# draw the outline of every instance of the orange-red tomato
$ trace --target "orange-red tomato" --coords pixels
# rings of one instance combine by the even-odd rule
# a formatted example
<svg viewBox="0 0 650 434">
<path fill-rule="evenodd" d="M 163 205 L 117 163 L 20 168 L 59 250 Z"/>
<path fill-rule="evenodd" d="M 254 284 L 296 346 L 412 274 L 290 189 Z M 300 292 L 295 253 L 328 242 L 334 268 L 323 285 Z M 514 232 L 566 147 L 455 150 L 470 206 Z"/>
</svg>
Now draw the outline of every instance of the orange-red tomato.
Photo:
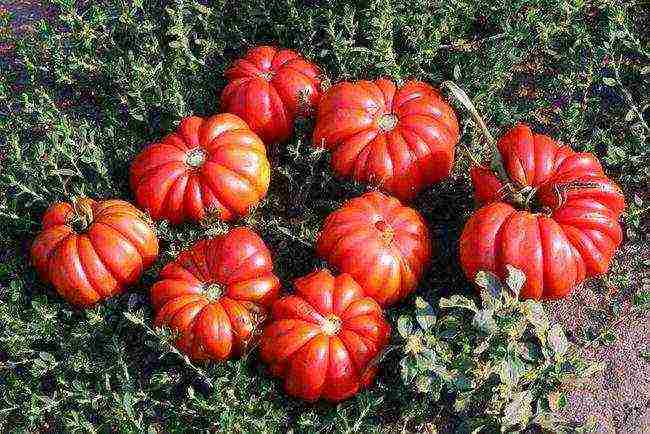
<svg viewBox="0 0 650 434">
<path fill-rule="evenodd" d="M 164 267 L 160 275 L 160 279 L 151 289 L 152 304 L 156 313 L 155 326 L 168 326 L 179 334 L 176 346 L 195 360 L 223 360 L 242 353 L 255 341 L 261 331 L 262 323 L 266 320 L 271 303 L 278 298 L 281 283 L 273 273 L 273 266 L 270 252 L 259 236 L 248 228 L 235 228 L 223 236 L 200 241 L 179 255 L 177 259 Z"/>
<path fill-rule="evenodd" d="M 585 278 L 606 272 L 616 249 L 622 241 L 622 231 L 618 220 L 625 207 L 624 197 L 619 187 L 605 175 L 598 160 L 591 153 L 577 153 L 544 135 L 534 134 L 528 126 L 519 124 L 499 139 L 498 146 L 508 175 L 517 188 L 528 188 L 530 194 L 539 204 L 540 210 L 517 209 L 508 203 L 501 182 L 487 169 L 475 168 L 471 171 L 478 204 L 487 204 L 476 211 L 466 224 L 460 240 L 460 257 L 462 266 L 468 278 L 473 279 L 478 270 L 489 270 L 503 277 L 506 273 L 505 265 L 509 264 L 524 271 L 527 279 L 521 294 L 522 298 L 555 299 L 564 297 Z"/>
<path fill-rule="evenodd" d="M 32 261 L 43 280 L 51 283 L 65 300 L 79 307 L 87 307 L 124 291 L 125 287 L 138 281 L 143 271 L 153 263 L 158 253 L 158 241 L 150 222 L 144 214 L 128 202 L 117 200 L 94 201 L 88 198 L 80 198 L 71 203 L 58 202 L 49 207 L 42 218 L 42 230 L 35 239 L 31 247 Z"/>
<path fill-rule="evenodd" d="M 421 215 L 413 209 L 404 206 L 396 199 L 378 192 L 371 192 L 349 201 L 328 216 L 317 240 L 317 254 L 343 272 L 351 274 L 362 287 L 367 295 L 374 298 L 379 304 L 385 307 L 395 303 L 414 291 L 430 259 L 431 253 L 431 242 L 428 229 Z"/>
<path fill-rule="evenodd" d="M 165 137 L 162 141 L 149 146 L 137 156 L 130 169 L 130 180 L 138 205 L 149 213 L 154 220 L 167 219 L 176 224 L 187 220 L 198 221 L 209 215 L 215 215 L 225 221 L 244 215 L 266 195 L 270 181 L 270 168 L 264 144 L 249 128 L 244 121 L 234 115 L 225 113 L 215 115 L 206 119 L 194 116 L 183 119 L 177 131 Z"/>
<path fill-rule="evenodd" d="M 259 135 L 266 144 L 286 141 L 293 131 L 293 124 L 297 116 L 307 116 L 320 97 L 320 73 L 317 67 L 292 50 L 286 49 L 278 49 L 268 46 L 258 46 L 248 51 L 244 58 L 238 60 L 224 73 L 229 82 L 221 94 L 221 110 L 238 115 L 248 123 L 251 129 Z"/>
<path fill-rule="evenodd" d="M 298 279 L 294 283 L 296 290 L 294 295 L 287 296 L 275 302 L 272 309 L 273 320 L 265 329 L 261 339 L 261 359 L 268 363 L 273 374 L 284 379 L 284 387 L 288 394 L 310 401 L 321 398 L 332 401 L 340 401 L 348 398 L 372 382 L 378 368 L 374 360 L 381 352 L 389 340 L 390 326 L 385 320 L 380 306 L 372 299 L 364 296 L 361 288 L 350 275 L 344 274 L 334 277 L 328 270 L 321 270 Z"/>
<path fill-rule="evenodd" d="M 389 80 L 381 79 L 376 81 L 342 82 L 332 87 L 323 95 L 319 104 L 313 136 L 313 145 L 324 147 L 332 151 L 331 165 L 335 173 L 342 177 L 373 184 L 403 200 L 411 200 L 424 188 L 448 176 L 452 169 L 455 146 L 459 139 L 459 126 L 453 110 L 433 87 L 423 82 L 410 81 L 399 87 Z"/>
</svg>

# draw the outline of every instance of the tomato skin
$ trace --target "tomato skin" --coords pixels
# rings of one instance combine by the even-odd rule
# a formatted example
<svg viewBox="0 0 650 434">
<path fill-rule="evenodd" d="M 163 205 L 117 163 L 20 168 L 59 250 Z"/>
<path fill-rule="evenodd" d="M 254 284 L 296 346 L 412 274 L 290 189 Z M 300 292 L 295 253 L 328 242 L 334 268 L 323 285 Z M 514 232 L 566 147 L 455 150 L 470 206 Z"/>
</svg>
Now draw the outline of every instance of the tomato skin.
<svg viewBox="0 0 650 434">
<path fill-rule="evenodd" d="M 316 250 L 318 255 L 343 272 L 351 274 L 362 287 L 367 295 L 373 298 L 384 308 L 399 301 L 414 291 L 430 260 L 432 247 L 429 232 L 422 216 L 414 209 L 404 206 L 396 199 L 379 192 L 370 192 L 349 201 L 328 216 L 318 237 Z"/>
<path fill-rule="evenodd" d="M 234 228 L 225 235 L 199 241 L 189 249 L 182 252 L 176 260 L 166 265 L 161 272 L 160 277 L 151 290 L 151 299 L 155 313 L 155 326 L 169 326 L 180 335 L 176 342 L 176 346 L 194 360 L 225 360 L 243 353 L 257 340 L 261 326 L 267 318 L 271 304 L 278 298 L 281 286 L 279 280 L 273 273 L 273 266 L 270 252 L 259 236 L 248 228 Z"/>
<path fill-rule="evenodd" d="M 293 295 L 286 296 L 275 302 L 272 309 L 273 320 L 265 329 L 261 339 L 260 351 L 261 357 L 273 374 L 284 379 L 284 388 L 288 394 L 309 401 L 321 399 L 336 402 L 347 399 L 372 383 L 378 368 L 375 361 L 387 344 L 390 337 L 390 326 L 385 320 L 380 306 L 372 299 L 363 295 L 363 291 L 350 275 L 342 274 L 335 277 L 327 270 L 320 270 L 296 280 L 294 284 L 296 290 Z"/>
<path fill-rule="evenodd" d="M 31 246 L 32 261 L 43 281 L 52 284 L 62 298 L 78 307 L 85 308 L 123 292 L 126 287 L 138 281 L 143 271 L 154 262 L 158 254 L 158 240 L 147 216 L 128 202 L 116 199 L 97 201 L 87 198 L 80 198 L 71 203 L 61 202 L 51 205 L 42 217 L 42 230 L 36 237 Z M 85 222 L 86 229 L 78 231 L 73 227 L 73 221 L 82 218 Z"/>
<path fill-rule="evenodd" d="M 420 81 L 410 81 L 399 87 L 386 78 L 373 81 L 341 82 L 330 88 L 320 99 L 313 136 L 313 146 L 326 148 L 332 152 L 331 164 L 334 172 L 339 176 L 374 185 L 404 201 L 410 201 L 423 189 L 448 176 L 453 166 L 455 146 L 459 139 L 459 125 L 453 109 L 432 86 Z"/>
<path fill-rule="evenodd" d="M 242 119 L 232 114 L 225 113 L 206 118 L 192 116 L 182 120 L 176 132 L 168 135 L 160 142 L 151 144 L 138 155 L 130 166 L 130 183 L 139 206 L 147 211 L 154 220 L 168 219 L 173 225 L 188 221 L 199 221 L 213 214 L 225 221 L 247 214 L 266 195 L 270 181 L 270 165 L 267 158 L 265 146 Z"/>
<path fill-rule="evenodd" d="M 221 105 L 222 111 L 235 114 L 245 120 L 256 134 L 267 144 L 287 141 L 293 131 L 293 125 L 296 117 L 309 115 L 320 98 L 321 73 L 318 67 L 305 59 L 295 51 L 287 49 L 279 49 L 269 46 L 258 46 L 248 51 L 244 57 L 236 61 L 224 74 L 230 82 L 221 93 Z"/>
<path fill-rule="evenodd" d="M 510 264 L 525 272 L 527 279 L 521 297 L 542 300 L 563 298 L 585 279 L 606 272 L 616 249 L 621 243 L 623 234 L 618 220 L 625 207 L 624 197 L 619 187 L 605 175 L 599 162 L 592 154 L 575 152 L 543 135 L 534 134 L 528 126 L 519 124 L 506 133 L 497 143 L 508 175 L 518 188 L 529 187 L 534 188 L 537 201 L 548 212 L 536 213 L 525 210 L 517 210 L 507 203 L 501 182 L 486 168 L 473 168 L 472 176 L 477 204 L 484 205 L 470 217 L 460 238 L 460 258 L 462 267 L 467 277 L 472 280 L 478 270 L 489 270 L 505 278 L 505 265 Z"/>
</svg>

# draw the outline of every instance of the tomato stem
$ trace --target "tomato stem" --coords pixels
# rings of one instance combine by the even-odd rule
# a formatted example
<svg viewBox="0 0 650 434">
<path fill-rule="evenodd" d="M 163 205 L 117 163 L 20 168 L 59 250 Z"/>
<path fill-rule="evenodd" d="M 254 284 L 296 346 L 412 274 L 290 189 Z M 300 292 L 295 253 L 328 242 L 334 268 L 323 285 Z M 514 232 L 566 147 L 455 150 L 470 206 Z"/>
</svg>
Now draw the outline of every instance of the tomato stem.
<svg viewBox="0 0 650 434">
<path fill-rule="evenodd" d="M 87 229 L 92 222 L 94 217 L 92 207 L 88 200 L 82 197 L 73 197 L 71 201 L 74 214 L 71 219 L 69 223 L 77 232 L 81 232 Z"/>
<path fill-rule="evenodd" d="M 491 163 L 490 168 L 493 170 L 504 185 L 512 185 L 511 181 L 507 173 L 500 153 L 498 149 L 496 140 L 487 127 L 482 117 L 469 97 L 461 88 L 451 81 L 444 81 L 440 86 L 448 89 L 460 104 L 463 105 L 480 128 L 491 149 Z M 476 165 L 477 160 L 475 156 L 472 160 Z"/>
</svg>

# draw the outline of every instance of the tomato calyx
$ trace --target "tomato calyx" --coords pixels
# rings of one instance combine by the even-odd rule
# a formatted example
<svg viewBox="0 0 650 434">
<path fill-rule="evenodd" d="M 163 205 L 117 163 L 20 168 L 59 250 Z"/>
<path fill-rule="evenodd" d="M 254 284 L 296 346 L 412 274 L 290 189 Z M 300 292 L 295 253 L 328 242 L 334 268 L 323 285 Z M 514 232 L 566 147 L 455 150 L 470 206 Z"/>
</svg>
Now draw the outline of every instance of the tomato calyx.
<svg viewBox="0 0 650 434">
<path fill-rule="evenodd" d="M 68 223 L 75 231 L 79 233 L 83 232 L 92 224 L 94 217 L 92 206 L 88 200 L 84 200 L 84 198 L 73 198 L 72 201 L 73 215 L 69 219 Z"/>
<path fill-rule="evenodd" d="M 216 282 L 211 282 L 204 284 L 202 289 L 205 297 L 210 301 L 208 302 L 214 302 L 219 300 L 226 292 L 224 287 L 220 284 Z"/>
<path fill-rule="evenodd" d="M 197 168 L 202 166 L 207 158 L 207 154 L 205 150 L 201 148 L 197 147 L 187 152 L 185 161 L 187 165 L 193 168 Z"/>
<path fill-rule="evenodd" d="M 383 131 L 388 132 L 394 129 L 397 125 L 399 119 L 395 114 L 391 113 L 385 113 L 380 116 L 377 122 L 378 127 Z"/>
<path fill-rule="evenodd" d="M 330 336 L 336 335 L 340 330 L 342 325 L 342 321 L 337 315 L 331 314 L 325 318 L 325 320 L 321 326 L 321 329 L 324 334 Z"/>
</svg>

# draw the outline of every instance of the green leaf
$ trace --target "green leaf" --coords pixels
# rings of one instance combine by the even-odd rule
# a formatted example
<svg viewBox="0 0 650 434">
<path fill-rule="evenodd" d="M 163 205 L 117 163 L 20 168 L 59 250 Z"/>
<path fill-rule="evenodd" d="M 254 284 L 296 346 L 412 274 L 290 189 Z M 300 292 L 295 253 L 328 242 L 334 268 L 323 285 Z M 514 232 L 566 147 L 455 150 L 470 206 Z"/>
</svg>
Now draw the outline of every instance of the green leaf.
<svg viewBox="0 0 650 434">
<path fill-rule="evenodd" d="M 432 349 L 428 348 L 424 348 L 423 350 L 416 354 L 415 359 L 416 357 L 416 362 L 419 370 L 424 370 L 429 371 L 433 370 L 436 364 L 436 360 L 437 358 L 435 353 Z"/>
<path fill-rule="evenodd" d="M 425 331 L 429 330 L 435 326 L 436 321 L 436 317 L 432 306 L 423 299 L 421 297 L 417 297 L 415 302 L 416 306 L 416 320 L 419 326 Z"/>
<path fill-rule="evenodd" d="M 411 318 L 407 316 L 399 316 L 397 323 L 397 328 L 400 335 L 404 338 L 408 338 L 413 332 L 413 324 Z"/>
<path fill-rule="evenodd" d="M 458 308 L 467 309 L 475 312 L 479 311 L 474 301 L 460 295 L 453 295 L 449 298 L 441 298 L 439 304 L 441 308 Z"/>
<path fill-rule="evenodd" d="M 477 328 L 483 333 L 490 335 L 497 331 L 497 325 L 495 320 L 493 316 L 493 310 L 489 309 L 481 309 L 474 315 L 472 323 Z"/>
<path fill-rule="evenodd" d="M 556 358 L 561 357 L 565 354 L 568 348 L 569 344 L 566 337 L 565 333 L 560 324 L 556 323 L 551 327 L 548 333 L 547 340 L 548 344 L 555 354 Z"/>
<path fill-rule="evenodd" d="M 519 298 L 520 292 L 524 285 L 526 281 L 526 276 L 524 272 L 507 263 L 505 267 L 507 271 L 506 284 L 513 294 L 514 294 L 515 298 Z"/>
<path fill-rule="evenodd" d="M 525 313 L 525 317 L 534 328 L 535 329 L 535 333 L 542 343 L 543 342 L 550 325 L 548 317 L 541 303 L 531 300 L 524 301 L 523 309 Z"/>
<path fill-rule="evenodd" d="M 509 355 L 500 363 L 498 374 L 501 380 L 501 382 L 513 388 L 518 382 L 520 378 L 526 371 L 526 367 L 522 360 L 518 356 L 514 355 Z"/>
<path fill-rule="evenodd" d="M 483 303 L 496 303 L 492 300 L 498 299 L 503 292 L 504 286 L 496 275 L 488 271 L 480 270 L 475 277 L 475 283 L 482 289 L 481 294 Z"/>
<path fill-rule="evenodd" d="M 633 303 L 635 307 L 641 309 L 646 310 L 650 309 L 650 290 L 643 290 L 637 292 L 634 296 Z"/>
<path fill-rule="evenodd" d="M 410 384 L 413 380 L 419 373 L 416 362 L 414 358 L 409 356 L 410 357 L 405 357 L 401 359 L 400 363 L 401 373 L 401 377 L 405 384 Z"/>
<path fill-rule="evenodd" d="M 613 87 L 617 86 L 617 81 L 614 79 L 610 77 L 604 77 L 602 82 L 608 86 Z"/>
<path fill-rule="evenodd" d="M 532 409 L 531 405 L 533 397 L 530 391 L 524 391 L 514 394 L 513 399 L 505 406 L 504 413 L 502 420 L 503 428 L 508 429 L 517 426 L 522 427 L 522 428 L 527 426 L 529 421 L 532 416 Z"/>
</svg>

